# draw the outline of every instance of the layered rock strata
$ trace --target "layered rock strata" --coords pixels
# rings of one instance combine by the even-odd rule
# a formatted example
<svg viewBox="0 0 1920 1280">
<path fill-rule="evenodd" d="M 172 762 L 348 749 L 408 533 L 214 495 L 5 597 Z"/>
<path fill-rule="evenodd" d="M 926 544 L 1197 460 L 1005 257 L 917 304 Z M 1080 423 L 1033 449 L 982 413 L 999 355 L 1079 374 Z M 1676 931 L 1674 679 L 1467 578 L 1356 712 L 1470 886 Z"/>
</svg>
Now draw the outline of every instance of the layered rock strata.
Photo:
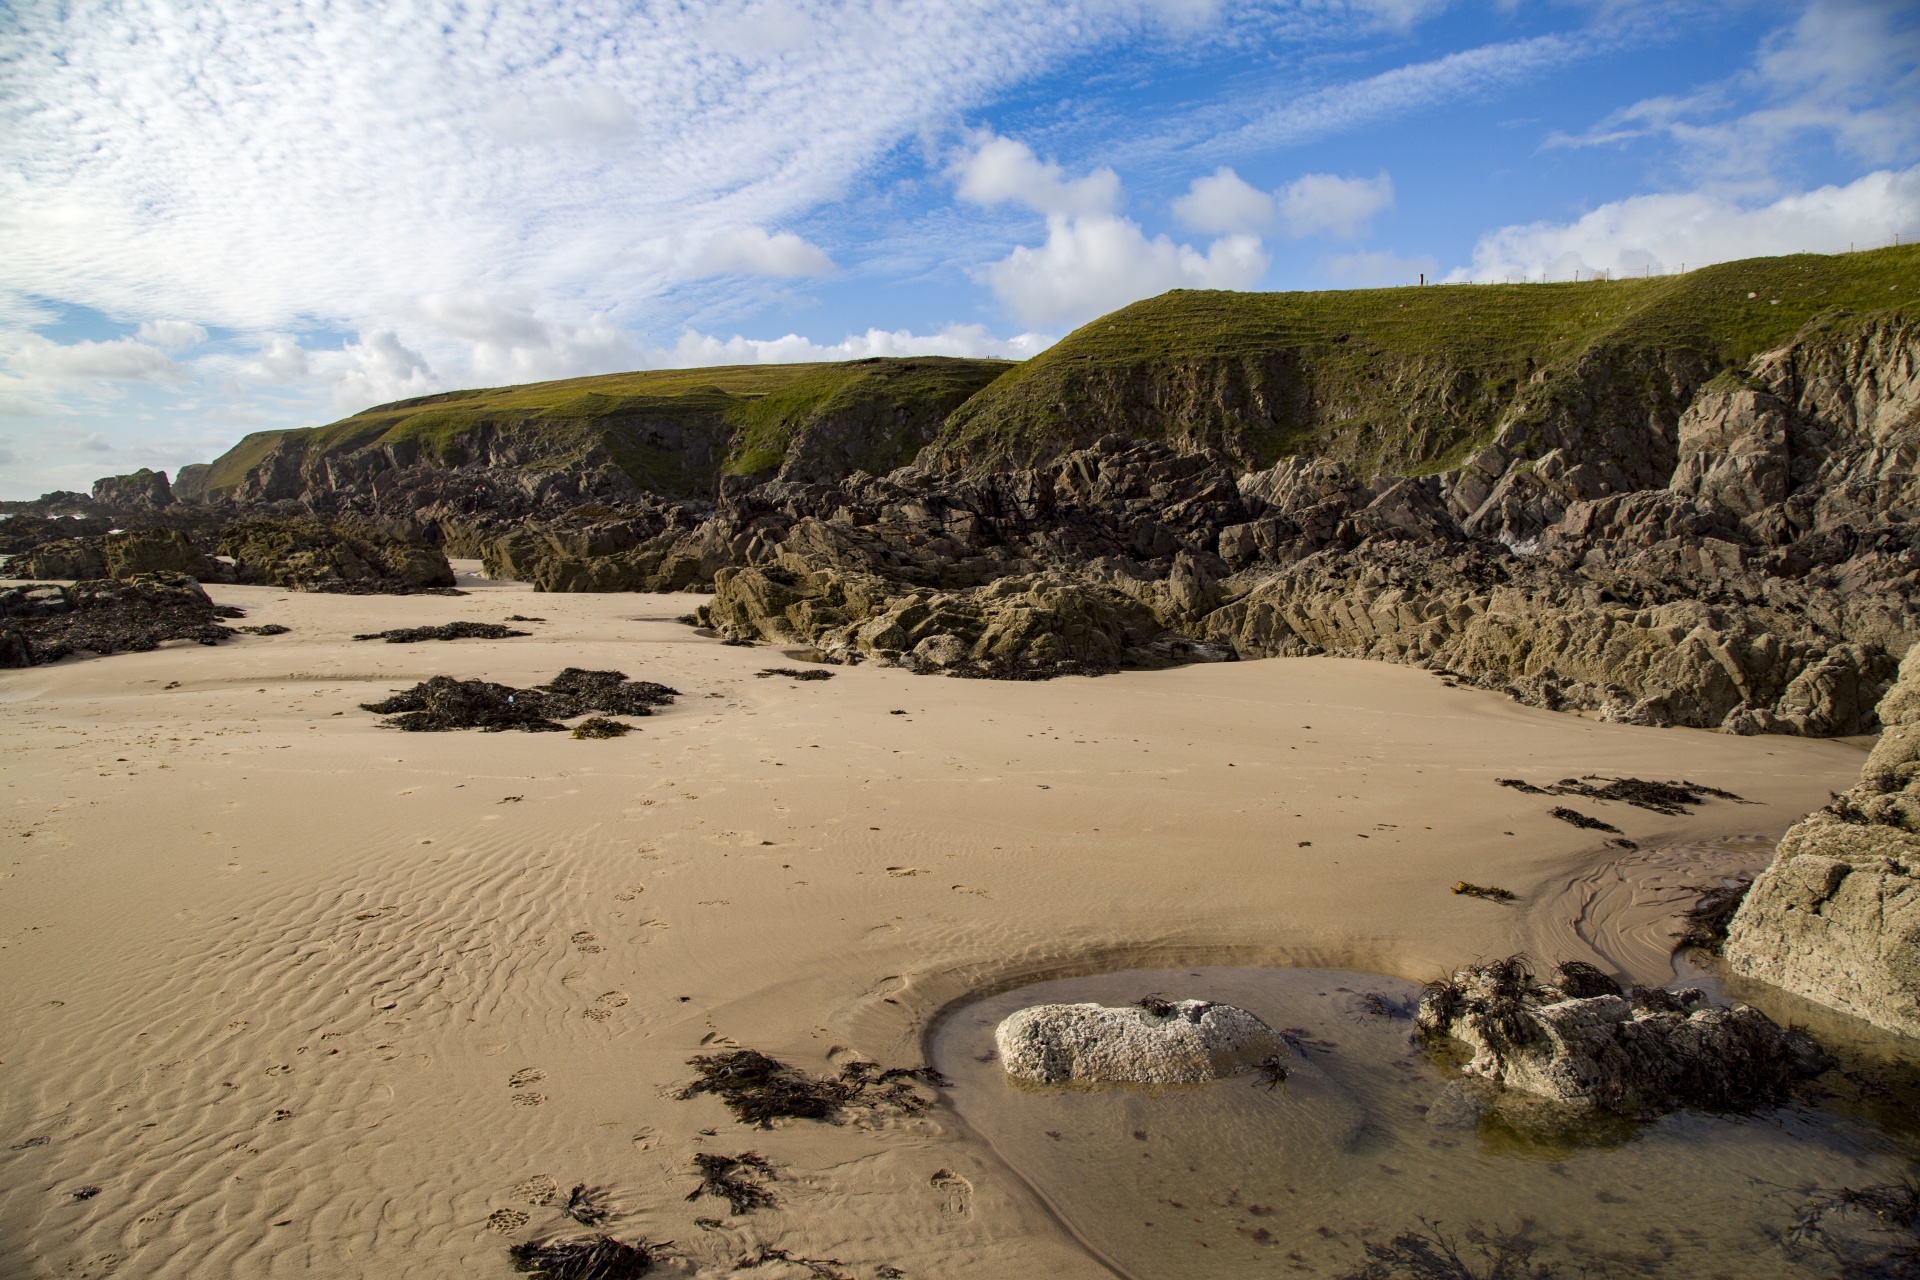
<svg viewBox="0 0 1920 1280">
<path fill-rule="evenodd" d="M 1920 1037 L 1920 649 L 1902 662 L 1899 679 L 1877 707 L 1884 730 L 1854 787 L 1788 830 L 1770 866 L 1755 880 L 1730 927 L 1723 953 L 1732 969 L 1898 1033 Z"/>
</svg>

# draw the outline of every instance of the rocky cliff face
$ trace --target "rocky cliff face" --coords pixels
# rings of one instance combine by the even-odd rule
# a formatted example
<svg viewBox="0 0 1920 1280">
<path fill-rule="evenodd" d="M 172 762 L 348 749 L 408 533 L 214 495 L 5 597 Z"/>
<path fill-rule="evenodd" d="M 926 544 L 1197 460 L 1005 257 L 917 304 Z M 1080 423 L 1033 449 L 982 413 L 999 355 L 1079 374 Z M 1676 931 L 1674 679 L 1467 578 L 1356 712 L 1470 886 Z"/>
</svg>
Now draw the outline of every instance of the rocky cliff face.
<svg viewBox="0 0 1920 1280">
<path fill-rule="evenodd" d="M 143 468 L 127 475 L 105 477 L 95 481 L 91 496 L 96 504 L 123 510 L 156 510 L 172 505 L 174 498 L 165 471 L 156 472 Z"/>
<path fill-rule="evenodd" d="M 1880 703 L 1877 716 L 1885 728 L 1855 787 L 1795 825 L 1781 841 L 1772 865 L 1757 878 L 1732 923 L 1724 952 L 1734 971 L 1765 981 L 1892 1031 L 1920 1037 L 1920 650 L 1913 650 L 1902 664 L 1898 681 Z"/>
</svg>

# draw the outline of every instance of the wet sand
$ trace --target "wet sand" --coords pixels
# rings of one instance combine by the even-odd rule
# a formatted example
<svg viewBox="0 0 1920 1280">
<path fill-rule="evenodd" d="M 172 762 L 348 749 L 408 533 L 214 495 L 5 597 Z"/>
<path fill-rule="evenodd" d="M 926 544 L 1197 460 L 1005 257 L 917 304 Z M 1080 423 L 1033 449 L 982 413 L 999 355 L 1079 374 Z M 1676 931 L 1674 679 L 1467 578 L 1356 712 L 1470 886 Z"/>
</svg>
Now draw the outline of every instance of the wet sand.
<svg viewBox="0 0 1920 1280">
<path fill-rule="evenodd" d="M 211 594 L 291 633 L 0 673 L 0 1002 L 0 1274 L 32 1276 L 507 1276 L 509 1242 L 576 1227 L 539 1199 L 545 1183 L 606 1187 L 613 1235 L 677 1242 L 665 1274 L 724 1275 L 765 1248 L 918 1278 L 1111 1275 L 950 1110 L 748 1130 L 710 1098 L 676 1101 L 691 1054 L 742 1044 L 821 1072 L 851 1056 L 918 1066 L 930 1026 L 954 1002 L 1043 978 L 1148 966 L 1309 964 L 1424 980 L 1466 961 L 1515 951 L 1598 960 L 1640 982 L 1670 979 L 1659 941 L 1692 876 L 1676 846 L 1710 850 L 1701 879 L 1766 860 L 1763 842 L 1856 778 L 1863 744 L 1632 728 L 1530 709 L 1402 667 L 1331 659 L 1276 660 L 1026 684 L 949 680 L 861 666 L 809 684 L 754 673 L 795 663 L 774 649 L 725 647 L 674 621 L 699 602 L 689 596 L 550 596 L 462 577 L 468 597 L 336 597 L 218 586 Z M 618 669 L 685 695 L 624 739 L 579 742 L 561 734 L 396 734 L 356 706 L 439 673 L 530 686 L 569 666 Z M 1589 773 L 1695 779 L 1759 803 L 1710 802 L 1689 818 L 1522 794 L 1494 783 Z M 778 1166 L 780 1206 L 733 1218 L 717 1200 L 686 1201 L 694 1153 L 750 1150 Z M 528 639 L 395 645 L 351 642 L 354 632 L 535 614 Z M 1650 854 L 1639 861 L 1546 813 L 1560 802 L 1606 818 Z M 1514 890 L 1509 906 L 1450 894 L 1459 879 Z M 771 1262 L 746 1274 L 770 1280 L 808 1270 Z"/>
</svg>

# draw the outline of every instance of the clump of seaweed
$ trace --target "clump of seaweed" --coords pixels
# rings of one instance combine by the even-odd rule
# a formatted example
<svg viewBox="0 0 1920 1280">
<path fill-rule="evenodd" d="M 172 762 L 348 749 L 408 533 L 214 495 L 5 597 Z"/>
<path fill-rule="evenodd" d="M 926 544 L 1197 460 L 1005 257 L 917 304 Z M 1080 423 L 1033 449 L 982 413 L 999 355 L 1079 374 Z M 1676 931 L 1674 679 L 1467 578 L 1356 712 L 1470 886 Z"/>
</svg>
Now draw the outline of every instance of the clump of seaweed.
<svg viewBox="0 0 1920 1280">
<path fill-rule="evenodd" d="M 1150 993 L 1135 1002 L 1136 1006 L 1144 1010 L 1154 1017 L 1168 1017 L 1174 1010 L 1174 1003 L 1163 996 L 1156 993 Z"/>
<path fill-rule="evenodd" d="M 1587 962 L 1573 960 L 1561 962 L 1557 967 L 1555 985 L 1568 998 L 1582 999 L 1605 995 L 1620 995 L 1624 993 L 1618 982 L 1597 967 Z"/>
<path fill-rule="evenodd" d="M 574 1186 L 562 1211 L 576 1222 L 588 1226 L 598 1226 L 611 1216 L 611 1209 L 606 1203 L 605 1190 L 582 1183 Z"/>
<path fill-rule="evenodd" d="M 1477 885 L 1463 880 L 1458 882 L 1452 887 L 1451 892 L 1456 895 L 1473 896 L 1493 901 L 1506 902 L 1515 900 L 1516 894 L 1501 887 Z"/>
<path fill-rule="evenodd" d="M 661 684 L 630 680 L 621 672 L 567 668 L 546 685 L 523 689 L 484 681 L 438 676 L 377 703 L 362 704 L 362 709 L 391 717 L 383 724 L 405 731 L 442 731 L 475 727 L 491 732 L 513 729 L 528 731 L 560 731 L 566 727 L 557 721 L 597 712 L 637 716 L 652 715 L 652 707 L 671 703 L 679 692 Z"/>
<path fill-rule="evenodd" d="M 1289 1065 L 1281 1055 L 1276 1054 L 1267 1056 L 1254 1066 L 1270 1092 L 1288 1079 L 1290 1072 Z"/>
<path fill-rule="evenodd" d="M 1363 1246 L 1369 1262 L 1364 1267 L 1348 1273 L 1342 1280 L 1547 1280 L 1558 1273 L 1554 1265 L 1532 1261 L 1540 1246 L 1520 1232 L 1506 1232 L 1470 1224 L 1461 1235 L 1474 1256 L 1463 1256 L 1459 1239 L 1442 1232 L 1441 1223 L 1421 1217 L 1422 1230 L 1407 1230 L 1387 1242 L 1366 1241 Z"/>
<path fill-rule="evenodd" d="M 572 729 L 572 737 L 579 739 L 609 739 L 623 736 L 632 731 L 632 726 L 619 721 L 603 717 L 595 716 L 583 721 Z"/>
<path fill-rule="evenodd" d="M 292 629 L 286 625 L 269 623 L 256 626 L 246 626 L 235 628 L 238 632 L 262 636 L 275 636 L 289 633 Z"/>
<path fill-rule="evenodd" d="M 936 1086 L 946 1082 L 933 1068 L 881 1068 L 873 1062 L 856 1061 L 845 1064 L 836 1078 L 813 1077 L 756 1050 L 742 1049 L 721 1054 L 696 1056 L 687 1062 L 700 1074 L 677 1095 L 684 1101 L 700 1094 L 714 1094 L 743 1122 L 771 1129 L 773 1120 L 783 1118 L 830 1120 L 849 1105 L 894 1104 L 912 1112 L 928 1105 L 906 1082 L 912 1079 Z"/>
<path fill-rule="evenodd" d="M 517 1271 L 562 1280 L 632 1280 L 647 1274 L 665 1246 L 642 1241 L 629 1244 L 603 1234 L 585 1239 L 523 1242 L 510 1247 L 509 1255 Z"/>
<path fill-rule="evenodd" d="M 1556 806 L 1548 811 L 1550 816 L 1580 828 L 1604 831 L 1618 835 L 1620 829 L 1604 821 L 1563 806 Z"/>
<path fill-rule="evenodd" d="M 774 1206 L 778 1201 L 765 1183 L 778 1180 L 772 1165 L 763 1157 L 754 1152 L 745 1152 L 735 1156 L 707 1153 L 696 1154 L 692 1160 L 702 1180 L 685 1198 L 690 1202 L 708 1194 L 728 1201 L 732 1216 L 745 1214 L 755 1209 Z"/>
<path fill-rule="evenodd" d="M 803 670 L 791 668 L 769 668 L 756 673 L 757 678 L 784 677 L 800 681 L 821 681 L 833 678 L 834 672 L 822 669 Z"/>
<path fill-rule="evenodd" d="M 1744 877 L 1731 884 L 1715 886 L 1704 891 L 1698 901 L 1683 916 L 1687 927 L 1676 937 L 1675 950 L 1696 946 L 1718 955 L 1727 939 L 1732 921 L 1752 885 L 1752 877 Z"/>
<path fill-rule="evenodd" d="M 354 635 L 353 640 L 360 641 L 383 640 L 388 643 L 412 643 L 432 640 L 449 641 L 466 638 L 495 639 L 527 636 L 532 633 L 509 628 L 500 624 L 461 621 L 441 625 L 391 629 L 380 632 Z"/>
<path fill-rule="evenodd" d="M 814 1259 L 792 1254 L 783 1249 L 763 1247 L 758 1254 L 744 1258 L 734 1266 L 735 1271 L 753 1269 L 770 1262 L 782 1262 L 806 1268 L 814 1280 L 854 1280 L 850 1274 L 836 1269 L 849 1265 L 837 1259 Z M 893 1271 L 896 1276 L 901 1273 Z"/>
<path fill-rule="evenodd" d="M 1582 778 L 1568 778 L 1546 787 L 1535 786 L 1520 779 L 1496 779 L 1498 784 L 1527 794 L 1580 796 L 1591 799 L 1620 802 L 1669 816 L 1683 816 L 1710 798 L 1743 802 L 1743 798 L 1732 792 L 1687 781 L 1652 781 L 1633 778 L 1600 779 L 1596 774 Z"/>
<path fill-rule="evenodd" d="M 1844 1275 L 1863 1279 L 1920 1277 L 1920 1176 L 1910 1173 L 1898 1182 L 1857 1188 L 1821 1189 L 1809 1194 L 1784 1237 L 1789 1248 L 1823 1252 L 1840 1264 Z"/>
</svg>

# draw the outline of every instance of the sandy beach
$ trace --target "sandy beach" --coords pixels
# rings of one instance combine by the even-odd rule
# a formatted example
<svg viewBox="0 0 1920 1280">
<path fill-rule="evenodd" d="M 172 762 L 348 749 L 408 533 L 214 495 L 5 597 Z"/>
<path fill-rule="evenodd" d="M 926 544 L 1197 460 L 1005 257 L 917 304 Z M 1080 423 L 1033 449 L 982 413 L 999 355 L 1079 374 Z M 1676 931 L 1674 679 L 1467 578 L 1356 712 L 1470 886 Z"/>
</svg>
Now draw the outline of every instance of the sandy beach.
<svg viewBox="0 0 1920 1280">
<path fill-rule="evenodd" d="M 940 1014 L 968 997 L 1048 977 L 1145 967 L 1308 964 L 1425 980 L 1466 961 L 1524 950 L 1664 983 L 1670 923 L 1709 871 L 1766 863 L 1770 838 L 1858 776 L 1864 743 L 1625 727 L 1526 707 L 1404 667 L 1327 658 L 1275 659 L 1023 684 L 935 678 L 863 664 L 808 683 L 756 672 L 800 665 L 773 648 L 724 646 L 678 622 L 699 596 L 538 594 L 457 568 L 468 596 L 350 597 L 217 585 L 209 594 L 289 633 L 1 672 L 0 983 L 0 1275 L 41 1277 L 508 1276 L 507 1243 L 568 1226 L 542 1188 L 605 1187 L 613 1235 L 676 1242 L 664 1274 L 719 1276 L 766 1249 L 837 1262 L 857 1277 L 1109 1276 L 1037 1194 L 947 1108 L 747 1129 L 711 1098 L 678 1101 L 692 1054 L 743 1045 L 820 1073 L 854 1057 L 918 1067 Z M 358 705 L 440 673 L 531 686 L 573 665 L 671 684 L 682 696 L 624 738 L 388 731 Z M 1740 794 L 1682 817 L 1582 803 L 1641 846 L 1632 853 L 1547 815 L 1556 801 L 1496 785 L 1592 773 L 1692 780 Z M 688 1202 L 694 1153 L 751 1150 L 777 1166 L 779 1206 L 732 1218 L 713 1200 Z M 355 632 L 532 614 L 529 638 L 401 645 L 352 641 Z M 1513 905 L 1452 895 L 1461 879 L 1513 890 Z M 747 1274 L 778 1280 L 808 1267 L 770 1260 Z"/>
</svg>

